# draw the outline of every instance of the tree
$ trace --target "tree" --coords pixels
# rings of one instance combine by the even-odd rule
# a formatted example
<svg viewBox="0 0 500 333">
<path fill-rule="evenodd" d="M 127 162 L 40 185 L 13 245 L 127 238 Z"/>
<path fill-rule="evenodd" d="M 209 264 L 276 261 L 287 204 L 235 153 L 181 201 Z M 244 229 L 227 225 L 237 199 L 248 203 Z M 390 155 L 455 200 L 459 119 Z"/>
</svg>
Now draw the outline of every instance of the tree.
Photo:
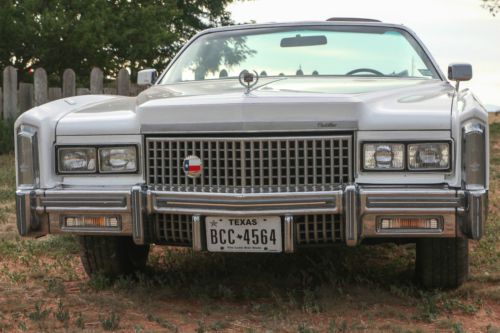
<svg viewBox="0 0 500 333">
<path fill-rule="evenodd" d="M 162 70 L 183 44 L 198 31 L 214 26 L 230 24 L 230 17 L 225 7 L 234 0 L 1 0 L 0 5 L 0 69 L 10 64 L 20 69 L 27 69 L 33 67 L 44 67 L 48 73 L 54 73 L 59 77 L 64 68 L 73 68 L 79 76 L 87 76 L 90 68 L 94 66 L 102 68 L 106 75 L 113 75 L 124 66 L 130 67 L 134 72 L 140 68 L 153 67 Z"/>
<path fill-rule="evenodd" d="M 500 11 L 500 0 L 481 0 L 482 2 L 482 6 L 485 8 L 494 16 Z"/>
</svg>

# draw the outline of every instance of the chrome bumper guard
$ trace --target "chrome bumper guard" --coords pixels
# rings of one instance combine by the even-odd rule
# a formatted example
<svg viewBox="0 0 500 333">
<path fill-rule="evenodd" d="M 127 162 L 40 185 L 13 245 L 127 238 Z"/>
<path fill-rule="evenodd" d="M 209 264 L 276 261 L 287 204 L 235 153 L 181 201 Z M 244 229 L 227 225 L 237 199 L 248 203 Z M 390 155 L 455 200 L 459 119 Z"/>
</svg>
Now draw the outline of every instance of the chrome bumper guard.
<svg viewBox="0 0 500 333">
<path fill-rule="evenodd" d="M 192 215 L 193 235 L 193 249 L 203 250 L 202 216 L 238 216 L 279 215 L 284 217 L 284 252 L 293 252 L 295 248 L 294 243 L 293 216 L 323 214 L 340 214 L 343 219 L 346 243 L 351 246 L 359 244 L 363 238 L 384 237 L 452 237 L 463 236 L 477 240 L 482 237 L 487 216 L 488 194 L 487 190 L 458 190 L 445 187 L 428 187 L 364 186 L 352 184 L 333 191 L 254 193 L 193 193 L 156 191 L 144 186 L 137 186 L 114 190 L 80 189 L 18 190 L 16 194 L 17 221 L 19 233 L 24 236 L 36 233 L 43 221 L 48 221 L 47 232 L 56 233 L 132 235 L 137 245 L 145 242 L 144 230 L 150 214 L 183 214 Z M 438 216 L 443 220 L 443 229 L 438 232 L 414 231 L 406 231 L 386 233 L 376 229 L 376 220 L 381 216 L 430 216 Z M 112 215 L 121 217 L 121 231 L 96 228 L 72 229 L 63 227 L 62 217 L 70 214 L 91 215 Z"/>
</svg>

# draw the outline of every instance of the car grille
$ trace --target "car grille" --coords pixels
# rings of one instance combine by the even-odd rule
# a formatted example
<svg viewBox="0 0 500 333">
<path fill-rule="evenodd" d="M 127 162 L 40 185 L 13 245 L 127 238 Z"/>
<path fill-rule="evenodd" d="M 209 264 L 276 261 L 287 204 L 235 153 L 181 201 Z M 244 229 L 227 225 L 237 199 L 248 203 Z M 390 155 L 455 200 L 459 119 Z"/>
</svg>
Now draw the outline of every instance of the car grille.
<svg viewBox="0 0 500 333">
<path fill-rule="evenodd" d="M 295 237 L 297 245 L 301 246 L 325 244 L 329 244 L 342 241 L 344 232 L 340 215 L 308 215 L 306 216 L 296 216 L 294 219 Z M 187 246 L 192 246 L 192 215 L 165 214 L 154 214 L 155 232 L 155 237 L 154 241 L 160 244 Z"/>
<path fill-rule="evenodd" d="M 265 137 L 224 138 L 204 137 L 171 138 L 167 137 L 146 137 L 146 145 L 147 183 L 157 189 L 173 191 L 194 192 L 246 192 L 246 188 L 250 192 L 282 191 L 291 192 L 312 190 L 326 190 L 337 185 L 350 182 L 352 178 L 352 137 L 348 135 L 335 136 Z M 190 178 L 185 175 L 183 168 L 184 158 L 195 155 L 202 160 L 203 171 L 199 178 Z"/>
<path fill-rule="evenodd" d="M 294 218 L 295 233 L 295 237 L 298 245 L 304 245 L 327 244 L 338 242 L 343 239 L 343 228 L 340 215 L 309 215 L 305 216 L 299 216 Z"/>
<path fill-rule="evenodd" d="M 155 232 L 155 237 L 158 242 L 162 244 L 192 246 L 192 215 L 164 214 L 154 214 Z"/>
</svg>

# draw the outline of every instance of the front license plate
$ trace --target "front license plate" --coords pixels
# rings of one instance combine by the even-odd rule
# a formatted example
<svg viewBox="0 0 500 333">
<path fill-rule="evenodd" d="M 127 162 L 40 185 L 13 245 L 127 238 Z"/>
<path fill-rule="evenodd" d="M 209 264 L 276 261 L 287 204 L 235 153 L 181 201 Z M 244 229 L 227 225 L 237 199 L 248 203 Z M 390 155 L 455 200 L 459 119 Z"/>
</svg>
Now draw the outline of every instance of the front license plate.
<svg viewBox="0 0 500 333">
<path fill-rule="evenodd" d="M 211 252 L 282 252 L 281 218 L 276 216 L 271 217 L 247 217 L 243 218 L 239 217 L 206 217 L 205 222 L 206 227 L 207 249 Z"/>
</svg>

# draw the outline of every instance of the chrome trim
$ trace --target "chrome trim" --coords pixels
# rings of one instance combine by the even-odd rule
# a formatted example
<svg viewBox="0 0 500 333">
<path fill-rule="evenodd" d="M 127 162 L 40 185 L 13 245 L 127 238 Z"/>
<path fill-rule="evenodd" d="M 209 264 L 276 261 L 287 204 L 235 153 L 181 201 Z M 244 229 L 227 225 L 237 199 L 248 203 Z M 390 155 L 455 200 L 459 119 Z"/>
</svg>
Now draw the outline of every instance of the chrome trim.
<svg viewBox="0 0 500 333">
<path fill-rule="evenodd" d="M 130 198 L 131 194 L 130 190 L 81 190 L 59 189 L 44 190 L 44 195 L 40 198 L 39 203 L 36 208 L 37 213 L 66 212 L 119 213 L 130 212 Z"/>
<path fill-rule="evenodd" d="M 248 190 L 259 193 L 272 191 L 299 192 L 301 187 L 313 186 L 327 188 L 352 181 L 352 135 L 322 135 L 318 136 L 284 136 L 242 137 L 146 137 L 146 179 L 148 184 L 157 190 L 177 192 L 235 192 Z M 197 155 L 203 162 L 203 174 L 198 178 L 188 178 L 182 169 L 184 158 L 190 155 Z M 169 165 L 164 165 L 167 159 Z"/>
<path fill-rule="evenodd" d="M 137 185 L 127 190 L 123 188 L 103 191 L 98 188 L 35 190 L 20 190 L 16 192 L 16 208 L 18 228 L 21 235 L 30 235 L 50 232 L 57 233 L 126 235 L 132 236 L 138 244 L 149 242 L 148 236 L 149 223 L 153 224 L 154 216 L 176 215 L 189 216 L 189 233 L 192 224 L 193 239 L 189 238 L 189 243 L 195 250 L 204 249 L 202 216 L 206 215 L 229 216 L 259 216 L 272 215 L 284 217 L 284 233 L 287 251 L 294 251 L 297 245 L 290 242 L 290 236 L 296 241 L 296 223 L 304 216 L 314 221 L 323 214 L 333 216 L 341 221 L 339 228 L 341 235 L 339 239 L 351 246 L 358 244 L 362 238 L 387 236 L 376 232 L 376 219 L 380 216 L 435 216 L 443 219 L 443 231 L 439 233 L 407 232 L 391 232 L 390 237 L 455 237 L 463 235 L 467 237 L 477 239 L 482 236 L 486 220 L 488 193 L 486 189 L 473 191 L 451 189 L 446 187 L 412 187 L 392 186 L 380 187 L 351 184 L 335 191 L 325 191 L 297 193 L 197 193 L 153 191 L 144 186 Z M 118 215 L 122 220 L 122 230 L 111 231 L 99 230 L 87 231 L 61 230 L 61 217 L 72 214 L 93 215 Z M 167 221 L 167 228 L 176 223 L 176 221 Z M 33 228 L 35 222 L 43 228 Z"/>
<path fill-rule="evenodd" d="M 20 235 L 24 236 L 28 235 L 31 229 L 32 213 L 31 207 L 31 203 L 32 191 L 17 190 L 16 193 L 16 212 L 17 228 Z"/>
<path fill-rule="evenodd" d="M 178 192 L 148 191 L 148 201 L 150 205 L 151 212 L 160 213 L 190 214 L 232 216 L 264 215 L 307 214 L 335 214 L 340 213 L 341 195 L 341 191 L 316 192 L 294 193 L 257 193 L 239 194 L 217 193 L 192 193 Z"/>
<path fill-rule="evenodd" d="M 354 246 L 359 244 L 360 225 L 358 196 L 359 194 L 358 189 L 356 185 L 346 185 L 344 192 L 344 202 L 345 230 L 346 233 L 345 238 L 346 244 L 349 246 Z"/>
<path fill-rule="evenodd" d="M 465 233 L 473 239 L 477 240 L 481 238 L 484 234 L 484 227 L 487 220 L 488 208 L 488 191 L 483 189 L 484 190 L 467 191 L 467 223 L 465 227 Z"/>
<path fill-rule="evenodd" d="M 134 186 L 131 191 L 131 197 L 132 219 L 132 231 L 134 243 L 138 245 L 141 245 L 145 243 L 144 228 L 144 207 L 143 200 L 144 202 L 144 197 L 141 186 Z"/>
<path fill-rule="evenodd" d="M 192 247 L 194 251 L 203 251 L 202 235 L 201 220 L 201 216 L 199 215 L 193 215 L 192 218 Z"/>
<path fill-rule="evenodd" d="M 295 246 L 294 225 L 294 217 L 291 215 L 286 215 L 284 218 L 284 252 L 287 253 L 293 253 L 295 250 Z"/>
</svg>

